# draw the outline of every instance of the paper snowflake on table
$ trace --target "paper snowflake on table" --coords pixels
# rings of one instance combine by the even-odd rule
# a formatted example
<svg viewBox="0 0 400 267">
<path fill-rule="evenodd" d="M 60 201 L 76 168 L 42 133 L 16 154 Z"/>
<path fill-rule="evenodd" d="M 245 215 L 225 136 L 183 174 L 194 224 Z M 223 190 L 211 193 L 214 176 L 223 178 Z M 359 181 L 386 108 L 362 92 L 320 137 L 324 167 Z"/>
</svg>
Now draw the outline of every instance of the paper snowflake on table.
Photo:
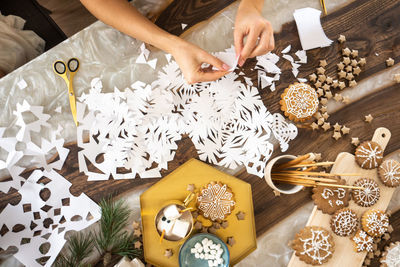
<svg viewBox="0 0 400 267">
<path fill-rule="evenodd" d="M 201 160 L 229 168 L 244 165 L 249 173 L 263 177 L 265 164 L 273 152 L 272 136 L 278 140 L 283 152 L 288 148 L 288 143 L 297 136 L 297 128 L 292 124 L 287 122 L 281 114 L 271 114 L 264 105 L 259 95 L 257 88 L 241 83 L 235 73 L 231 73 L 214 82 L 202 83 L 191 85 L 187 84 L 176 62 L 171 60 L 158 74 L 158 78 L 150 86 L 140 82 L 136 82 L 121 92 L 116 87 L 113 93 L 101 93 L 102 83 L 99 78 L 93 79 L 89 93 L 81 96 L 80 100 L 84 105 L 78 103 L 78 144 L 82 149 L 79 153 L 80 170 L 89 176 L 88 180 L 105 180 L 112 176 L 116 179 L 133 178 L 137 175 L 141 177 L 151 177 L 160 176 L 159 171 L 167 168 L 167 163 L 174 158 L 177 147 L 176 142 L 180 140 L 183 134 L 187 134 L 192 140 Z M 98 170 L 94 171 L 88 169 L 87 160 Z M 124 172 L 118 173 L 116 168 L 124 168 Z"/>
</svg>

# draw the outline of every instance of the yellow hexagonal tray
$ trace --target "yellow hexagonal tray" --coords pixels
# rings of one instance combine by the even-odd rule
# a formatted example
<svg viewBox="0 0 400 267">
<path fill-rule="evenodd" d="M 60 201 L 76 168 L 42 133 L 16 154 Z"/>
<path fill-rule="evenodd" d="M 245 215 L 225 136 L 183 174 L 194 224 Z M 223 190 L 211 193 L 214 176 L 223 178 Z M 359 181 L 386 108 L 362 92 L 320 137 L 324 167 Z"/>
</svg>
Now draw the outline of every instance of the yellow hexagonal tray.
<svg viewBox="0 0 400 267">
<path fill-rule="evenodd" d="M 187 238 L 174 242 L 165 240 L 160 244 L 160 237 L 155 226 L 155 217 L 161 208 L 167 203 L 174 200 L 182 201 L 188 196 L 187 185 L 193 184 L 199 189 L 212 181 L 218 181 L 227 185 L 231 188 L 235 198 L 236 204 L 232 213 L 226 218 L 230 226 L 225 229 L 222 228 L 217 230 L 216 235 L 226 242 L 228 237 L 233 236 L 236 241 L 234 246 L 228 246 L 231 255 L 230 260 L 232 266 L 236 264 L 256 249 L 256 235 L 252 196 L 251 185 L 235 177 L 220 171 L 202 162 L 195 159 L 191 159 L 178 168 L 145 191 L 140 197 L 143 234 L 143 242 L 144 256 L 147 262 L 157 266 L 168 267 L 174 267 L 179 266 L 178 259 L 179 250 L 181 246 Z M 246 215 L 244 220 L 238 220 L 235 214 L 240 211 L 245 212 Z M 165 257 L 164 253 L 167 248 L 173 250 L 173 256 L 169 258 Z M 191 234 L 197 233 L 194 230 Z"/>
</svg>

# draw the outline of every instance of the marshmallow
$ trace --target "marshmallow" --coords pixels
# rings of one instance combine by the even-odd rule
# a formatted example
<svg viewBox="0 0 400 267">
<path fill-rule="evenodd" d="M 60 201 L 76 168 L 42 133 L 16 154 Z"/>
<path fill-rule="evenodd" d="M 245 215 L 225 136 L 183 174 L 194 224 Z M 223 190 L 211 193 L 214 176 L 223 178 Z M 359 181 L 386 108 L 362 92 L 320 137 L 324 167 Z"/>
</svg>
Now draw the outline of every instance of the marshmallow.
<svg viewBox="0 0 400 267">
<path fill-rule="evenodd" d="M 164 216 L 168 219 L 173 220 L 178 219 L 181 215 L 176 205 L 170 205 L 163 209 Z"/>
<path fill-rule="evenodd" d="M 183 238 L 187 235 L 190 225 L 190 223 L 185 221 L 177 220 L 176 220 L 171 231 L 171 235 L 172 234 L 179 237 L 179 238 Z"/>
</svg>

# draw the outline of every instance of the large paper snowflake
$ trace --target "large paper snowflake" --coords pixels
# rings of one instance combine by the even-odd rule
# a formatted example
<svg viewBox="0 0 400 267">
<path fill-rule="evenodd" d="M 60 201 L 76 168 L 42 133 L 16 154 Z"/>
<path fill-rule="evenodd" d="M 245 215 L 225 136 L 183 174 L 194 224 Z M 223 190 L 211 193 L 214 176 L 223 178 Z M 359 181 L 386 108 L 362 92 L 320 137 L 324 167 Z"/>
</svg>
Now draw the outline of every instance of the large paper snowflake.
<svg viewBox="0 0 400 267">
<path fill-rule="evenodd" d="M 187 134 L 193 142 L 201 159 L 224 167 L 233 168 L 244 165 L 249 173 L 263 177 L 265 164 L 273 152 L 272 136 L 278 140 L 282 151 L 286 151 L 289 142 L 297 136 L 297 129 L 293 124 L 286 122 L 281 114 L 271 114 L 264 105 L 259 95 L 257 88 L 241 83 L 235 73 L 231 73 L 214 82 L 191 85 L 186 83 L 176 62 L 171 60 L 158 74 L 158 79 L 149 86 L 139 81 L 122 91 L 115 88 L 114 93 L 101 93 L 101 81 L 97 78 L 93 80 L 88 94 L 83 94 L 80 100 L 84 105 L 78 105 L 78 144 L 82 149 L 79 153 L 80 170 L 89 176 L 89 180 L 104 180 L 112 176 L 116 179 L 126 178 L 159 176 L 159 170 L 167 168 L 167 163 L 173 159 L 177 148 L 176 142 L 180 140 L 183 134 Z M 97 171 L 89 170 L 86 160 L 93 164 Z M 120 168 L 126 169 L 121 174 L 116 171 Z"/>
<path fill-rule="evenodd" d="M 235 204 L 234 200 L 232 199 L 233 195 L 231 192 L 229 192 L 226 184 L 221 185 L 217 183 L 218 184 L 208 184 L 206 188 L 201 191 L 201 195 L 197 199 L 198 206 L 199 210 L 203 212 L 204 217 L 209 218 L 214 221 L 218 219 L 223 220 L 226 216 L 231 213 L 231 209 Z"/>
</svg>

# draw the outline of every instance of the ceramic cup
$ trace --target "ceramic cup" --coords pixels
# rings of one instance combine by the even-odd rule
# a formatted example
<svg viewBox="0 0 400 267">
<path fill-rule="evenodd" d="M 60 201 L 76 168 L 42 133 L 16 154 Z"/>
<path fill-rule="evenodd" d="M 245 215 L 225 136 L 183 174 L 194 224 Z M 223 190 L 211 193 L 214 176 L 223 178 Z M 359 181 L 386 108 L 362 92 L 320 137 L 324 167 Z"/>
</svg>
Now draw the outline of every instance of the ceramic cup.
<svg viewBox="0 0 400 267">
<path fill-rule="evenodd" d="M 298 192 L 303 189 L 303 186 L 297 185 L 293 185 L 275 182 L 272 179 L 271 175 L 271 171 L 274 165 L 282 164 L 287 162 L 296 158 L 296 156 L 290 155 L 282 155 L 277 157 L 276 157 L 269 161 L 265 169 L 265 179 L 268 185 L 274 190 L 279 192 L 283 194 L 293 194 Z"/>
<path fill-rule="evenodd" d="M 168 206 L 173 204 L 175 205 L 181 210 L 185 209 L 186 207 L 182 201 L 176 200 L 172 200 L 166 202 L 159 211 L 155 217 L 155 229 L 160 236 L 161 238 L 161 233 L 158 231 L 157 226 L 158 221 L 161 219 L 162 215 L 162 211 Z M 172 241 L 179 241 L 187 239 L 189 237 L 193 230 L 193 218 L 192 214 L 189 210 L 182 213 L 181 218 L 185 220 L 190 222 L 190 227 L 185 237 L 183 238 L 172 238 L 164 237 L 165 240 Z"/>
</svg>

